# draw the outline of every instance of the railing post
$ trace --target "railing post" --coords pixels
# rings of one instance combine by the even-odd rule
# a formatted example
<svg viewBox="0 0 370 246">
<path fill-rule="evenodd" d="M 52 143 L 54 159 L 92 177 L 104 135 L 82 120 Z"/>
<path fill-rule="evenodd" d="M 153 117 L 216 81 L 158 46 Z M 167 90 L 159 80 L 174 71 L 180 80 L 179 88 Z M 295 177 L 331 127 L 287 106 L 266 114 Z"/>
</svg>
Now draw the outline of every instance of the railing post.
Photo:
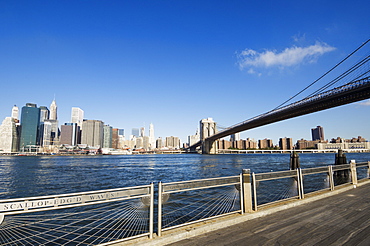
<svg viewBox="0 0 370 246">
<path fill-rule="evenodd" d="M 355 188 L 358 182 L 357 181 L 356 163 L 355 160 L 351 160 L 350 165 L 351 177 L 352 183 L 354 186 Z"/>
<path fill-rule="evenodd" d="M 149 238 L 151 239 L 153 238 L 154 226 L 154 185 L 155 184 L 151 183 L 150 190 L 150 213 L 149 230 L 149 234 L 150 232 Z"/>
<path fill-rule="evenodd" d="M 252 195 L 251 178 L 250 169 L 243 169 L 243 185 L 242 190 L 243 188 L 244 208 L 244 212 L 249 213 L 253 211 L 252 206 Z"/>
<path fill-rule="evenodd" d="M 370 161 L 368 161 L 368 169 L 367 178 L 369 178 L 370 176 Z"/>
<path fill-rule="evenodd" d="M 160 237 L 162 233 L 162 182 L 159 182 L 158 187 L 158 230 L 157 234 L 158 232 L 158 237 Z"/>
<path fill-rule="evenodd" d="M 257 211 L 258 207 L 257 200 L 257 188 L 256 183 L 255 174 L 253 171 L 252 175 L 253 185 L 253 190 L 254 206 L 254 211 Z"/>
<path fill-rule="evenodd" d="M 332 165 L 329 165 L 328 168 L 328 175 L 330 190 L 333 191 L 334 189 L 334 178 Z"/>
<path fill-rule="evenodd" d="M 299 199 L 304 199 L 304 194 L 303 181 L 303 177 L 302 173 L 301 168 L 297 168 L 296 171 L 297 169 L 297 186 Z"/>
<path fill-rule="evenodd" d="M 240 200 L 241 214 L 244 214 L 244 201 L 243 186 L 243 174 L 240 174 L 240 186 L 239 188 Z"/>
</svg>

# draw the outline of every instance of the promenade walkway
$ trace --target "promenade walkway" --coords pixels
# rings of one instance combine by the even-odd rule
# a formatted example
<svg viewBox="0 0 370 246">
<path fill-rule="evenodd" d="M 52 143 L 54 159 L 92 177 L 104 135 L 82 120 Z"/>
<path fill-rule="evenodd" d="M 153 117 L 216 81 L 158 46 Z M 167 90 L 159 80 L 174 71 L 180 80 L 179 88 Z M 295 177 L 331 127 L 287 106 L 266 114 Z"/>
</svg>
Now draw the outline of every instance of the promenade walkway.
<svg viewBox="0 0 370 246">
<path fill-rule="evenodd" d="M 338 194 L 290 208 L 252 219 L 241 223 L 176 242 L 168 245 L 178 246 L 211 245 L 309 245 L 321 245 L 325 246 L 330 245 L 370 245 L 370 183 L 368 182 L 358 187 Z"/>
</svg>

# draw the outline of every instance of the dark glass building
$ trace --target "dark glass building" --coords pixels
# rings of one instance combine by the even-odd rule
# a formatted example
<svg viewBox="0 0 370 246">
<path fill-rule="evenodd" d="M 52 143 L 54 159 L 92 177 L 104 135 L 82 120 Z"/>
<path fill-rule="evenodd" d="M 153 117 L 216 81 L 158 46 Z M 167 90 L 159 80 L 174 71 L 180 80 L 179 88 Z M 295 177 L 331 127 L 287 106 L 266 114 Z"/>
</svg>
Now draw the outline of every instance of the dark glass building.
<svg viewBox="0 0 370 246">
<path fill-rule="evenodd" d="M 312 141 L 320 140 L 324 140 L 324 132 L 323 127 L 319 126 L 318 126 L 315 128 L 311 129 L 312 137 Z"/>
<path fill-rule="evenodd" d="M 36 107 L 38 106 L 36 104 L 28 103 L 27 102 L 26 106 L 22 107 L 21 116 L 21 128 L 20 145 L 19 145 L 21 149 L 28 146 L 32 146 L 39 145 L 38 140 L 38 135 L 40 119 L 40 109 Z"/>
</svg>

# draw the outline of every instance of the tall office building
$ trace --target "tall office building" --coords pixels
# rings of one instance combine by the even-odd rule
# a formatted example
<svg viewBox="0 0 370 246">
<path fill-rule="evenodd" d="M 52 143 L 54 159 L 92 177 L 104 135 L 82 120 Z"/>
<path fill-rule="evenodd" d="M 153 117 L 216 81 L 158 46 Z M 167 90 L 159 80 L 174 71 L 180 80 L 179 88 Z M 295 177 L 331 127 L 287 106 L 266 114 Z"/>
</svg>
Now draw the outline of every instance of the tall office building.
<svg viewBox="0 0 370 246">
<path fill-rule="evenodd" d="M 52 145 L 53 140 L 52 139 L 52 123 L 48 121 L 50 120 L 46 120 L 40 124 L 39 129 L 39 145 L 44 147 Z"/>
<path fill-rule="evenodd" d="M 198 128 L 195 135 L 188 136 L 188 140 L 189 146 L 191 146 L 196 143 L 200 141 L 199 129 L 198 131 Z"/>
<path fill-rule="evenodd" d="M 15 104 L 12 109 L 12 112 L 11 117 L 17 120 L 19 120 L 19 109 Z"/>
<path fill-rule="evenodd" d="M 49 118 L 50 112 L 48 108 L 44 106 L 40 106 L 39 109 L 40 107 L 40 124 L 46 120 L 50 119 Z"/>
<path fill-rule="evenodd" d="M 166 137 L 166 145 L 165 143 L 166 147 L 167 147 L 171 149 L 179 149 L 180 147 L 180 139 L 178 137 L 170 136 L 171 137 Z"/>
<path fill-rule="evenodd" d="M 156 142 L 154 134 L 154 125 L 151 123 L 149 127 L 149 141 L 150 149 L 155 149 L 156 147 Z"/>
<path fill-rule="evenodd" d="M 324 132 L 323 127 L 319 126 L 315 127 L 317 128 L 313 128 L 311 129 L 312 137 L 312 141 L 319 140 L 324 140 Z"/>
<path fill-rule="evenodd" d="M 103 128 L 103 143 L 102 147 L 105 148 L 112 148 L 112 141 L 113 129 L 112 127 L 108 125 L 104 125 Z"/>
<path fill-rule="evenodd" d="M 57 105 L 55 99 L 54 99 L 51 104 L 50 107 L 50 114 L 49 119 L 52 120 L 57 120 Z"/>
<path fill-rule="evenodd" d="M 28 103 L 27 102 L 26 106 L 22 107 L 21 116 L 21 126 L 20 143 L 19 145 L 20 149 L 21 149 L 28 146 L 34 146 L 39 144 L 38 141 L 38 134 L 40 118 L 40 109 L 36 107 L 38 106 L 36 104 Z"/>
<path fill-rule="evenodd" d="M 77 124 L 81 129 L 82 125 L 84 116 L 84 111 L 81 109 L 77 107 L 72 107 L 71 114 L 71 123 L 77 123 Z"/>
<path fill-rule="evenodd" d="M 145 135 L 145 127 L 141 127 L 140 130 L 140 137 L 144 137 Z"/>
<path fill-rule="evenodd" d="M 95 147 L 102 147 L 103 145 L 103 128 L 104 124 L 102 121 L 98 120 L 84 120 L 82 124 L 82 129 L 81 144 L 87 144 L 88 146 Z"/>
<path fill-rule="evenodd" d="M 75 146 L 79 143 L 80 131 L 80 127 L 76 124 L 78 123 L 65 123 L 65 124 L 61 126 L 60 144 L 65 144 L 73 146 Z"/>
<path fill-rule="evenodd" d="M 18 120 L 16 118 L 12 117 L 6 117 L 0 126 L 0 153 L 10 153 L 18 151 L 18 133 L 17 124 Z"/>
</svg>

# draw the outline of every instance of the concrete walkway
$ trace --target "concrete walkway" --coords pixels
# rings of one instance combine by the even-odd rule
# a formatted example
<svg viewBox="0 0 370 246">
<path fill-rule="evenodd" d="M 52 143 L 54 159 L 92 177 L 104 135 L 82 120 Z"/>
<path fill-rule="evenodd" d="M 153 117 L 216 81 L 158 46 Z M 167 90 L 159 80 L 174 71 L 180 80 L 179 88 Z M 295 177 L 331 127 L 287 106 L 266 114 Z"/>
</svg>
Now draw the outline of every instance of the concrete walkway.
<svg viewBox="0 0 370 246">
<path fill-rule="evenodd" d="M 252 219 L 241 223 L 176 242 L 167 245 L 181 246 L 208 245 L 254 245 L 320 245 L 324 246 L 331 245 L 362 245 L 366 246 L 370 245 L 370 182 L 366 183 L 338 194 L 321 199 L 313 201 Z"/>
</svg>

